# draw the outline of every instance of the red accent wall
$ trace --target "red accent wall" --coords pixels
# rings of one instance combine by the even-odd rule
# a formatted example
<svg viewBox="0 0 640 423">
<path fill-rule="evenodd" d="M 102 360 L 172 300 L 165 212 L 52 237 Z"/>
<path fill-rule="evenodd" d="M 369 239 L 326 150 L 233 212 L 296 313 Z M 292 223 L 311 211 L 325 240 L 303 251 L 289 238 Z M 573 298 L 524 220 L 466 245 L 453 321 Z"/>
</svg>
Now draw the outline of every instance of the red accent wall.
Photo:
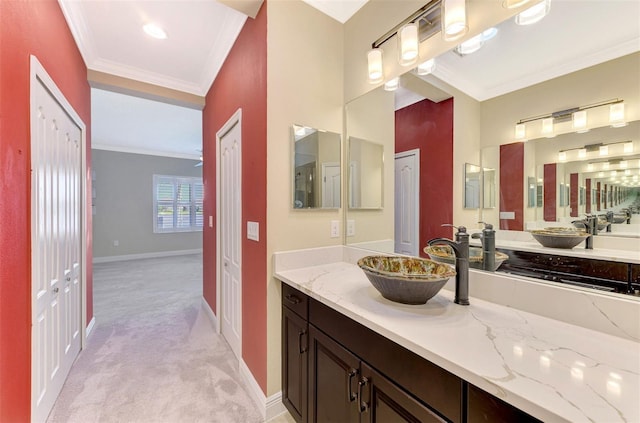
<svg viewBox="0 0 640 423">
<path fill-rule="evenodd" d="M 585 212 L 587 213 L 591 213 L 592 191 L 591 184 L 591 180 L 592 179 L 588 178 L 585 181 L 586 186 L 586 190 L 585 203 L 586 201 L 585 208 Z"/>
<path fill-rule="evenodd" d="M 601 211 L 601 204 L 602 197 L 601 186 L 601 182 L 597 182 L 596 198 L 597 206 L 597 211 Z"/>
<path fill-rule="evenodd" d="M 607 200 L 608 200 L 607 196 L 608 196 L 607 192 L 608 186 L 607 184 L 604 184 L 603 195 L 603 204 L 605 209 L 609 208 L 608 207 Z"/>
<path fill-rule="evenodd" d="M 515 230 L 520 231 L 524 230 L 524 143 L 518 143 L 506 144 L 500 145 L 500 193 L 499 197 L 500 205 L 500 212 L 515 212 L 515 219 L 500 219 L 500 229 L 505 230 Z"/>
<path fill-rule="evenodd" d="M 267 18 L 266 7 L 264 3 L 255 19 L 248 19 L 206 97 L 206 105 L 203 111 L 203 179 L 205 187 L 204 213 L 216 220 L 216 133 L 232 116 L 238 109 L 242 109 L 242 271 L 243 286 L 242 293 L 242 357 L 263 391 L 266 392 L 267 372 L 267 342 L 266 338 L 267 300 L 266 206 L 267 142 Z M 204 256 L 203 279 L 203 295 L 210 307 L 216 312 L 216 228 L 206 228 L 203 233 L 203 252 Z M 260 243 L 246 239 L 246 221 L 258 221 L 260 229 Z"/>
<path fill-rule="evenodd" d="M 0 1 L 0 167 L 1 171 L 0 196 L 0 259 L 0 422 L 26 422 L 30 421 L 31 374 L 30 370 L 31 338 L 30 203 L 30 54 L 36 56 L 87 126 L 87 140 L 90 140 L 90 88 L 87 82 L 86 68 L 56 0 L 34 1 Z M 88 221 L 87 310 L 88 320 L 93 316 L 92 291 L 91 216 L 89 206 Z M 88 178 L 87 198 L 91 198 L 90 178 Z M 86 153 L 90 157 L 90 147 Z"/>
<path fill-rule="evenodd" d="M 578 186 L 579 182 L 578 173 L 571 173 L 570 176 L 570 209 L 571 207 L 570 216 L 573 217 L 577 217 L 579 209 L 579 188 Z"/>
<path fill-rule="evenodd" d="M 556 200 L 557 196 L 556 179 L 556 163 L 544 164 L 543 188 L 544 190 L 544 209 L 543 213 L 545 221 L 555 222 L 557 218 L 557 204 Z"/>
<path fill-rule="evenodd" d="M 425 246 L 428 240 L 438 237 L 451 237 L 451 228 L 440 226 L 445 223 L 453 223 L 453 190 L 453 98 L 437 103 L 425 99 L 395 112 L 395 147 L 396 153 L 420 148 L 420 196 L 419 241 L 421 246 Z M 425 255 L 420 248 L 420 254 Z"/>
</svg>

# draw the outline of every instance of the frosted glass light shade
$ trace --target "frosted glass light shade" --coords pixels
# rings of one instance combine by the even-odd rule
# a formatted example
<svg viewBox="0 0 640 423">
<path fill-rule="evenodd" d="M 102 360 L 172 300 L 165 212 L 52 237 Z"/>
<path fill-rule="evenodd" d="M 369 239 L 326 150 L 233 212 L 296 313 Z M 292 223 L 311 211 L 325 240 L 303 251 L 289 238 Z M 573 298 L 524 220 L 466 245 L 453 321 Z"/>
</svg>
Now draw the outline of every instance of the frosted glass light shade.
<svg viewBox="0 0 640 423">
<path fill-rule="evenodd" d="M 524 140 L 526 135 L 525 130 L 525 124 L 516 124 L 515 129 L 515 139 L 518 140 Z"/>
<path fill-rule="evenodd" d="M 588 132 L 587 123 L 587 113 L 586 109 L 581 111 L 577 111 L 573 113 L 573 119 L 572 124 L 573 128 L 576 132 L 581 133 Z"/>
<path fill-rule="evenodd" d="M 382 50 L 376 48 L 371 50 L 367 53 L 368 67 L 368 79 L 369 83 L 374 84 L 381 82 L 384 78 L 382 58 Z"/>
<path fill-rule="evenodd" d="M 629 141 L 629 142 L 624 143 L 623 150 L 624 153 L 632 153 L 633 151 L 633 142 Z"/>
<path fill-rule="evenodd" d="M 605 156 L 609 154 L 608 147 L 608 146 L 604 145 L 606 146 L 600 146 L 599 149 L 599 155 L 601 156 Z M 608 162 L 604 164 L 608 167 Z"/>
<path fill-rule="evenodd" d="M 408 66 L 414 64 L 417 60 L 419 52 L 418 29 L 418 25 L 415 23 L 409 23 L 401 28 L 398 32 L 398 41 L 399 63 L 403 66 Z"/>
<path fill-rule="evenodd" d="M 592 172 L 594 169 L 594 165 L 590 163 L 587 166 L 587 171 Z"/>
<path fill-rule="evenodd" d="M 566 152 L 562 151 L 558 153 L 558 160 L 561 161 L 566 161 L 567 157 Z"/>
<path fill-rule="evenodd" d="M 531 0 L 506 0 L 504 1 L 503 2 L 503 7 L 510 9 L 519 7 L 529 2 Z"/>
<path fill-rule="evenodd" d="M 583 148 L 578 150 L 578 158 L 586 158 L 587 152 L 585 148 Z"/>
<path fill-rule="evenodd" d="M 611 126 L 616 127 L 626 126 L 625 117 L 625 111 L 624 102 L 612 104 L 610 106 L 610 114 L 609 119 Z"/>
<path fill-rule="evenodd" d="M 435 59 L 430 59 L 426 61 L 421 63 L 417 66 L 416 74 L 420 75 L 427 75 L 433 72 L 435 68 Z"/>
<path fill-rule="evenodd" d="M 473 53 L 477 51 L 481 48 L 484 43 L 484 38 L 483 34 L 480 34 L 456 46 L 454 50 L 461 55 L 465 55 Z"/>
<path fill-rule="evenodd" d="M 399 84 L 399 78 L 397 77 L 395 78 L 393 78 L 385 83 L 384 86 L 384 90 L 389 91 L 394 91 L 398 88 Z"/>
<path fill-rule="evenodd" d="M 544 0 L 543 2 L 539 3 L 516 15 L 515 20 L 516 24 L 521 25 L 528 25 L 533 24 L 538 22 L 542 19 L 548 14 L 550 10 L 551 0 Z"/>
<path fill-rule="evenodd" d="M 550 138 L 555 136 L 554 133 L 554 129 L 553 118 L 546 118 L 542 120 L 542 128 L 541 133 L 546 137 Z"/>
<path fill-rule="evenodd" d="M 442 36 L 445 41 L 453 41 L 465 35 L 468 31 L 465 0 L 443 0 L 441 8 L 442 10 L 442 32 Z"/>
</svg>

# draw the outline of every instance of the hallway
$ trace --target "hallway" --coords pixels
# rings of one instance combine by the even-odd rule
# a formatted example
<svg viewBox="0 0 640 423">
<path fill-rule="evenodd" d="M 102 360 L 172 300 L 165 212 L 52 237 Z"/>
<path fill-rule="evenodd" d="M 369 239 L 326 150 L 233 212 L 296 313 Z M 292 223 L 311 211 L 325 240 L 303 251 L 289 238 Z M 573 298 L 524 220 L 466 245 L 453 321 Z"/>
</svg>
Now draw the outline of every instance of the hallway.
<svg viewBox="0 0 640 423">
<path fill-rule="evenodd" d="M 223 337 L 216 333 L 202 306 L 202 254 L 94 264 L 94 303 L 96 324 L 88 339 L 87 346 L 80 354 L 47 421 L 51 423 L 60 422 L 155 422 L 262 422 L 257 409 L 240 381 L 237 361 Z"/>
</svg>

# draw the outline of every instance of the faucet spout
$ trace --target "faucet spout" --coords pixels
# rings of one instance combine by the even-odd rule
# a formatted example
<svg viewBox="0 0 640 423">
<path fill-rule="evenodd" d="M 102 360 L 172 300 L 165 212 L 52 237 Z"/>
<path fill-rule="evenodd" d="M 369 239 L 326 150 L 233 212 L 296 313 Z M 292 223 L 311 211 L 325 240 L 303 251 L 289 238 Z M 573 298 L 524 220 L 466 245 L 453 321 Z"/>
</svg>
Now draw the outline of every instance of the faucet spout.
<svg viewBox="0 0 640 423">
<path fill-rule="evenodd" d="M 466 228 L 461 226 L 456 234 L 456 242 L 446 238 L 437 238 L 427 241 L 428 246 L 442 244 L 450 246 L 454 251 L 456 259 L 455 261 L 456 277 L 454 303 L 462 305 L 469 305 L 469 288 L 468 284 L 469 270 L 469 234 L 466 232 Z"/>
</svg>

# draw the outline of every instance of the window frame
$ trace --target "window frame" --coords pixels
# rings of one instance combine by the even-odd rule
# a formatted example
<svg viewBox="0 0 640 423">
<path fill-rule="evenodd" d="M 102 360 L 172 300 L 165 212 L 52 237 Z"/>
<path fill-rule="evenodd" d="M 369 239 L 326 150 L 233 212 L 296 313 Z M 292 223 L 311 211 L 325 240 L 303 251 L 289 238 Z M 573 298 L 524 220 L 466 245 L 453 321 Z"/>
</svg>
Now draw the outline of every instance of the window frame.
<svg viewBox="0 0 640 423">
<path fill-rule="evenodd" d="M 203 182 L 201 177 L 196 177 L 154 174 L 152 183 L 153 197 L 153 233 L 171 233 L 194 232 L 202 232 L 204 225 L 203 205 L 204 199 L 204 189 Z M 171 227 L 167 227 L 159 225 L 159 206 L 164 205 L 172 207 L 172 221 Z M 163 184 L 167 185 L 171 184 L 173 188 L 172 199 L 159 199 L 158 190 L 158 186 Z M 185 207 L 189 207 L 189 226 L 179 226 L 179 209 Z M 188 201 L 179 198 L 180 186 L 186 184 L 189 186 L 189 197 Z M 197 199 L 198 185 L 200 186 L 201 197 Z M 198 221 L 198 210 L 200 210 L 200 221 Z"/>
</svg>

